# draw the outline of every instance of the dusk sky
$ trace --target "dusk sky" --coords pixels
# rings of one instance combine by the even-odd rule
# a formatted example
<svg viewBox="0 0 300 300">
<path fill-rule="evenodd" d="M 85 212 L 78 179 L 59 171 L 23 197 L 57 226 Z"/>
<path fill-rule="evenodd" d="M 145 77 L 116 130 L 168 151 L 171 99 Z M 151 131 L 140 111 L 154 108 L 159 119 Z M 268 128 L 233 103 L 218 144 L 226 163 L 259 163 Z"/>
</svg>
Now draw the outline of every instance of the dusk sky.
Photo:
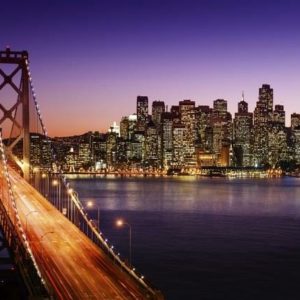
<svg viewBox="0 0 300 300">
<path fill-rule="evenodd" d="M 0 45 L 3 50 L 8 44 L 14 50 L 28 50 L 30 54 L 31 68 L 39 103 L 50 135 L 60 135 L 79 134 L 91 130 L 106 131 L 113 121 L 119 122 L 122 116 L 135 112 L 137 95 L 147 95 L 150 101 L 163 100 L 169 107 L 184 99 L 196 100 L 197 105 L 212 105 L 214 99 L 221 98 L 228 100 L 230 113 L 235 112 L 243 90 L 251 112 L 258 98 L 258 88 L 264 83 L 269 83 L 274 89 L 275 103 L 284 104 L 287 114 L 288 126 L 291 112 L 300 112 L 300 2 L 296 0 L 251 1 L 241 0 L 158 1 L 154 0 L 119 1 L 75 0 L 6 1 L 1 4 L 0 19 L 1 32 Z"/>
</svg>

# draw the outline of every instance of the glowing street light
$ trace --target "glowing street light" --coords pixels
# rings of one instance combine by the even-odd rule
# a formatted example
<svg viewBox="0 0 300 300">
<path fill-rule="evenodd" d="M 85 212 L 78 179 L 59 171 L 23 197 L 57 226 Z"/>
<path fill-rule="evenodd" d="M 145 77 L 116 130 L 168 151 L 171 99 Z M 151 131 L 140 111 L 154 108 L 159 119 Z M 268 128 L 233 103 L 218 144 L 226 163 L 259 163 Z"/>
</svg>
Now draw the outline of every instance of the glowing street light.
<svg viewBox="0 0 300 300">
<path fill-rule="evenodd" d="M 54 200 L 54 205 L 58 208 L 59 212 L 61 209 L 61 187 L 60 183 L 58 179 L 53 179 L 52 182 L 52 186 L 56 187 L 56 196 Z"/>
<path fill-rule="evenodd" d="M 59 183 L 57 179 L 54 179 L 52 182 L 53 187 L 54 186 L 58 186 Z"/>
<path fill-rule="evenodd" d="M 97 206 L 97 222 L 98 228 L 100 231 L 100 209 L 98 205 Z M 87 207 L 89 208 L 93 208 L 94 206 L 94 202 L 90 200 L 87 202 Z"/>
<path fill-rule="evenodd" d="M 124 219 L 117 219 L 116 222 L 116 226 L 119 227 L 128 226 L 129 230 L 129 264 L 131 268 L 132 254 L 132 238 L 131 225 L 123 220 Z"/>
</svg>

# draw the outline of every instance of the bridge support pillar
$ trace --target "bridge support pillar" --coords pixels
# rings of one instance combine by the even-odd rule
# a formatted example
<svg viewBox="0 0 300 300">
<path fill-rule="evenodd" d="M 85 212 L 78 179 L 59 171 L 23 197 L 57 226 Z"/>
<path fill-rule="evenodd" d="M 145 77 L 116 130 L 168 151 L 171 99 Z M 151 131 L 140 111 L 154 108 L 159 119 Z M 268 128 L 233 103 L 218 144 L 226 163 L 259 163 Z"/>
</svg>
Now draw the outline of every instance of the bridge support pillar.
<svg viewBox="0 0 300 300">
<path fill-rule="evenodd" d="M 30 168 L 30 130 L 29 126 L 30 112 L 29 106 L 30 88 L 30 80 L 27 67 L 28 59 L 28 52 L 24 51 L 18 52 L 12 51 L 8 48 L 4 51 L 0 51 L 0 75 L 0 79 L 3 78 L 3 81 L 0 80 L 0 91 L 8 84 L 16 92 L 17 96 L 16 102 L 8 109 L 0 102 L 0 112 L 2 111 L 3 115 L 0 119 L 0 127 L 7 120 L 12 121 L 12 127 L 20 129 L 20 134 L 17 136 L 9 136 L 12 142 L 6 148 L 8 155 L 13 155 L 13 149 L 22 139 L 23 145 L 23 154 L 21 167 L 26 180 L 29 180 Z M 15 69 L 8 75 L 3 69 L 2 71 L 1 66 L 5 64 L 14 65 Z M 14 77 L 21 71 L 21 77 L 19 86 L 13 81 Z M 16 119 L 17 111 L 21 105 L 22 121 Z"/>
</svg>

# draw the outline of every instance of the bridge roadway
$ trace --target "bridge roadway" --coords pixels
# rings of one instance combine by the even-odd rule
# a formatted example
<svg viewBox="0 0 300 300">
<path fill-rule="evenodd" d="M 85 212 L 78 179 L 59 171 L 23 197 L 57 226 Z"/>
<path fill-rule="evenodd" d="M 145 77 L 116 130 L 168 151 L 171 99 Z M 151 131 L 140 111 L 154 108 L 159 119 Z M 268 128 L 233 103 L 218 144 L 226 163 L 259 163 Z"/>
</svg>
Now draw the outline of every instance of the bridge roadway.
<svg viewBox="0 0 300 300">
<path fill-rule="evenodd" d="M 144 288 L 140 285 L 119 267 L 114 264 L 114 262 L 73 224 L 56 209 L 15 171 L 10 168 L 9 172 L 14 190 L 17 206 L 23 227 L 27 234 L 34 255 L 44 277 L 48 283 L 52 288 L 54 293 L 58 299 L 107 299 L 111 300 L 116 299 L 157 299 L 152 295 L 148 295 Z M 26 214 L 27 216 L 27 231 L 26 229 Z M 38 211 L 29 214 L 32 211 Z"/>
</svg>

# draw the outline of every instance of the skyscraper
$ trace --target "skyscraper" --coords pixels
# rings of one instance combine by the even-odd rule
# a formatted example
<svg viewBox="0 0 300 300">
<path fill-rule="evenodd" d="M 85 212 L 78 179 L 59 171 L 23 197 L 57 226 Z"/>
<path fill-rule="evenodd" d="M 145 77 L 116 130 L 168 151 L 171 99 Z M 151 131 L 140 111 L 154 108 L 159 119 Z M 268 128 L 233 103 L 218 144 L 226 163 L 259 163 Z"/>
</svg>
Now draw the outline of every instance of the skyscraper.
<svg viewBox="0 0 300 300">
<path fill-rule="evenodd" d="M 195 139 L 196 141 L 196 131 L 195 108 L 195 102 L 190 100 L 184 100 L 179 102 L 180 122 L 181 124 L 185 126 L 186 130 L 186 143 L 184 143 L 182 150 L 182 154 L 184 158 L 186 166 L 195 166 L 196 164 Z"/>
<path fill-rule="evenodd" d="M 294 113 L 292 114 L 291 115 L 291 128 L 294 129 L 300 126 L 300 114 Z"/>
<path fill-rule="evenodd" d="M 164 168 L 168 168 L 171 164 L 173 157 L 173 122 L 172 113 L 170 112 L 164 112 L 162 115 L 162 163 Z"/>
<path fill-rule="evenodd" d="M 208 135 L 209 129 L 211 126 L 212 109 L 208 106 L 204 105 L 201 105 L 196 108 L 196 124 L 197 138 L 201 148 L 206 151 L 212 151 L 210 140 Z"/>
<path fill-rule="evenodd" d="M 162 101 L 153 101 L 152 106 L 152 120 L 158 130 L 160 131 L 161 127 L 161 119 L 162 113 L 166 112 L 165 111 L 165 103 Z"/>
<path fill-rule="evenodd" d="M 228 150 L 230 147 L 232 139 L 232 118 L 231 114 L 227 110 L 227 101 L 223 99 L 218 99 L 214 101 L 213 106 L 212 117 L 211 121 L 212 127 L 212 149 L 214 154 L 216 154 L 217 160 L 217 165 L 223 166 L 228 165 L 229 160 L 229 152 Z M 226 154 L 228 157 L 225 157 Z"/>
<path fill-rule="evenodd" d="M 259 88 L 259 101 L 265 104 L 268 113 L 269 115 L 272 111 L 273 113 L 273 89 L 267 84 L 263 84 L 261 88 Z"/>
<path fill-rule="evenodd" d="M 161 166 L 161 162 L 160 157 L 161 159 L 160 150 L 160 144 L 159 139 L 158 130 L 152 120 L 148 125 L 146 130 L 145 141 L 145 162 L 146 166 L 149 166 L 157 168 Z"/>
<path fill-rule="evenodd" d="M 138 96 L 137 99 L 137 131 L 145 131 L 148 120 L 148 97 L 146 96 Z"/>
<path fill-rule="evenodd" d="M 233 130 L 233 146 L 235 161 L 236 166 L 252 166 L 252 138 L 253 118 L 253 114 L 248 112 L 248 103 L 244 101 L 244 94 L 242 100 L 238 104 L 238 112 L 235 114 Z"/>
<path fill-rule="evenodd" d="M 269 123 L 273 117 L 272 113 L 273 111 L 273 89 L 270 88 L 271 85 L 263 84 L 259 91 L 259 99 L 257 102 L 256 107 L 254 111 L 254 164 L 258 166 L 265 165 L 268 163 L 268 135 Z"/>
</svg>

